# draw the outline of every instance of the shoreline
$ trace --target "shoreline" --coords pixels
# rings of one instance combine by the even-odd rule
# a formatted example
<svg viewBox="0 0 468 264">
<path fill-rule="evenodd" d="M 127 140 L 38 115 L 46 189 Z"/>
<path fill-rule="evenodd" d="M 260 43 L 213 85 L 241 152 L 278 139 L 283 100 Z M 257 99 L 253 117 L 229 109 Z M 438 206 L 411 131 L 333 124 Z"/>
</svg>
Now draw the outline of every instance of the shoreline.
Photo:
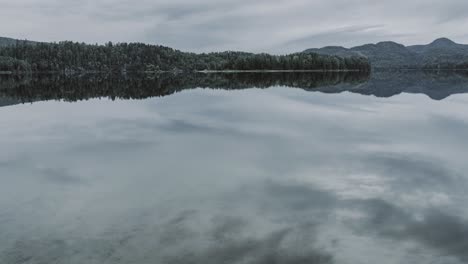
<svg viewBox="0 0 468 264">
<path fill-rule="evenodd" d="M 87 71 L 65 72 L 58 71 L 38 72 L 18 72 L 4 71 L 0 71 L 0 75 L 24 75 L 47 74 L 54 74 L 73 75 L 96 74 L 153 74 L 165 74 L 169 73 L 176 74 L 182 74 L 205 73 L 207 74 L 212 73 L 292 73 L 296 72 L 301 73 L 305 73 L 309 72 L 312 73 L 335 72 L 371 72 L 369 71 L 355 70 L 349 69 L 351 70 L 212 70 L 190 71 L 182 71 L 184 70 L 176 71 L 148 71 L 126 72 L 120 72 L 98 71 Z"/>
<path fill-rule="evenodd" d="M 350 70 L 218 70 L 208 70 L 196 71 L 194 72 L 203 73 L 269 73 L 294 72 L 365 72 L 367 71 L 348 69 Z"/>
<path fill-rule="evenodd" d="M 375 68 L 370 71 L 356 70 L 352 69 L 336 70 L 212 70 L 190 71 L 149 71 L 127 72 L 120 72 L 98 71 L 87 71 L 65 72 L 58 71 L 42 72 L 20 72 L 4 71 L 0 71 L 0 76 L 23 76 L 43 74 L 52 74 L 72 76 L 94 74 L 165 74 L 186 74 L 201 73 L 205 74 L 218 73 L 325 73 L 329 72 L 336 73 L 344 73 L 348 72 L 353 73 L 370 73 L 374 72 L 397 71 L 446 71 L 459 72 L 468 71 L 468 69 L 432 69 L 410 68 Z"/>
</svg>

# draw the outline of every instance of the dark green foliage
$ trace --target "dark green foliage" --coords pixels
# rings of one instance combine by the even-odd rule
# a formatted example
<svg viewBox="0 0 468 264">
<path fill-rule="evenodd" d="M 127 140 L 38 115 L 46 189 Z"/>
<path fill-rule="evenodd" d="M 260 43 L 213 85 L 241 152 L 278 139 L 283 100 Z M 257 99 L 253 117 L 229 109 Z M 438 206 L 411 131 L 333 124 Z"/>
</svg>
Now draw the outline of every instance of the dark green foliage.
<svg viewBox="0 0 468 264">
<path fill-rule="evenodd" d="M 30 64 L 23 60 L 20 60 L 9 57 L 4 57 L 0 56 L 0 72 L 13 72 L 11 73 L 20 72 L 30 72 L 31 70 Z"/>
<path fill-rule="evenodd" d="M 358 57 L 343 58 L 336 56 L 298 53 L 289 55 L 277 56 L 265 54 L 256 54 L 240 52 L 227 52 L 198 54 L 183 52 L 166 47 L 136 43 L 129 44 L 125 43 L 100 45 L 92 45 L 71 42 L 49 43 L 36 43 L 32 45 L 25 42 L 19 42 L 15 45 L 0 48 L 0 56 L 8 57 L 26 61 L 33 72 L 112 72 L 175 71 L 201 71 L 206 70 L 210 71 L 233 70 L 347 70 L 370 71 L 370 66 L 367 59 Z"/>
</svg>

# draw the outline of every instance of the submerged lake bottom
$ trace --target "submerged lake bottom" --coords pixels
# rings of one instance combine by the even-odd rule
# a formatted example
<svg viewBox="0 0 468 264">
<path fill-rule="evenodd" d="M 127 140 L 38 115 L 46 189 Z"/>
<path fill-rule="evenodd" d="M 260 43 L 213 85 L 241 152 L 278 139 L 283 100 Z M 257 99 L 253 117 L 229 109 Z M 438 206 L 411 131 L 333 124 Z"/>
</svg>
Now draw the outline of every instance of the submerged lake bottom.
<svg viewBox="0 0 468 264">
<path fill-rule="evenodd" d="M 28 79 L 9 77 L 0 80 L 0 252 L 0 263 L 12 264 L 23 263 L 166 263 L 171 264 L 342 263 L 468 263 L 468 257 L 468 164 L 466 160 L 468 145 L 468 77 L 460 73 L 374 73 L 369 76 L 352 73 L 268 73 L 204 74 L 193 76 L 165 76 L 130 78 L 67 78 L 58 76 L 32 77 Z"/>
</svg>

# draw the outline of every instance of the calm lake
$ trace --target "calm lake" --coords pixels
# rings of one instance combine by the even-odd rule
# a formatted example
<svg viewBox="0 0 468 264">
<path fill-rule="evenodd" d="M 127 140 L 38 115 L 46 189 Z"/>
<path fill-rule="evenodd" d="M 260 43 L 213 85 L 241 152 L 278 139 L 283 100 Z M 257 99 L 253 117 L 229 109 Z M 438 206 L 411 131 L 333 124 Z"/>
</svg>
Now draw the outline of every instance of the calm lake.
<svg viewBox="0 0 468 264">
<path fill-rule="evenodd" d="M 0 263 L 11 264 L 66 264 L 145 263 L 189 264 L 275 264 L 436 263 L 445 264 L 468 263 L 468 74 L 443 72 L 377 72 L 369 76 L 352 73 L 246 73 L 119 77 L 61 77 L 57 76 L 1 77 L 0 85 Z"/>
</svg>

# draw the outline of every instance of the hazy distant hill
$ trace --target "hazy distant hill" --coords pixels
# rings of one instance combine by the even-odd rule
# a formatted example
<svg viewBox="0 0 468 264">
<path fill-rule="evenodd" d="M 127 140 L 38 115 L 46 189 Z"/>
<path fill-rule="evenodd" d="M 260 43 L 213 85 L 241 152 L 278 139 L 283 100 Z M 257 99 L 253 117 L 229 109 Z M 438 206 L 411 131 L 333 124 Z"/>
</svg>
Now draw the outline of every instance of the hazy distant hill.
<svg viewBox="0 0 468 264">
<path fill-rule="evenodd" d="M 0 46 L 6 46 L 13 45 L 17 42 L 16 41 L 15 39 L 0 37 Z"/>
<path fill-rule="evenodd" d="M 393 42 L 380 42 L 376 44 L 368 44 L 348 49 L 343 47 L 326 47 L 318 49 L 309 49 L 303 52 L 310 53 L 317 53 L 327 55 L 352 56 L 362 56 L 368 58 L 374 68 L 456 68 L 460 67 L 465 68 L 468 63 L 468 45 L 458 44 L 446 38 L 440 38 L 427 45 L 422 45 L 406 46 Z"/>
<path fill-rule="evenodd" d="M 37 43 L 37 42 L 25 40 L 19 40 L 10 38 L 0 37 L 0 47 L 12 46 L 16 44 L 18 42 L 32 44 Z"/>
<path fill-rule="evenodd" d="M 357 51 L 363 54 L 371 60 L 371 64 L 376 67 L 391 67 L 394 65 L 398 65 L 401 67 L 411 67 L 415 62 L 419 63 L 418 56 L 409 50 L 403 45 L 393 42 L 381 42 L 376 44 L 370 44 L 356 47 L 352 48 L 353 51 Z"/>
<path fill-rule="evenodd" d="M 325 55 L 333 55 L 343 57 L 354 57 L 359 56 L 364 57 L 366 56 L 358 51 L 354 51 L 340 46 L 328 46 L 319 49 L 315 48 L 306 50 L 305 52 L 310 53 L 315 53 Z"/>
<path fill-rule="evenodd" d="M 435 41 L 428 45 L 423 45 L 409 46 L 408 49 L 417 54 L 421 56 L 421 59 L 424 64 L 443 63 L 466 63 L 468 60 L 468 45 L 458 44 L 446 38 L 442 38 Z"/>
</svg>

